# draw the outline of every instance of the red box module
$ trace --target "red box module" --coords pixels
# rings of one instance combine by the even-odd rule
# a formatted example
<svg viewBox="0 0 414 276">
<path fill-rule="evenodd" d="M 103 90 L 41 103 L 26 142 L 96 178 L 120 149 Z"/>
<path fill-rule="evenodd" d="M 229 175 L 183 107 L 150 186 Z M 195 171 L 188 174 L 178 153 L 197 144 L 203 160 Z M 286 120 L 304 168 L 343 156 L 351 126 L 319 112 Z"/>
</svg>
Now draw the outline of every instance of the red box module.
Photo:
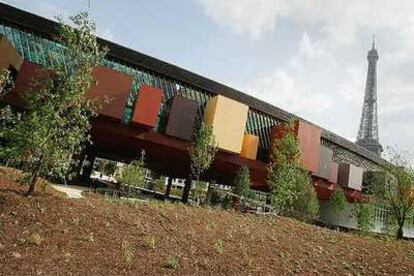
<svg viewBox="0 0 414 276">
<path fill-rule="evenodd" d="M 163 94 L 162 90 L 157 88 L 146 85 L 142 85 L 139 90 L 136 101 L 134 111 L 131 122 L 132 124 L 136 124 L 148 128 L 152 128 L 156 126 L 159 108 L 161 104 Z"/>
</svg>

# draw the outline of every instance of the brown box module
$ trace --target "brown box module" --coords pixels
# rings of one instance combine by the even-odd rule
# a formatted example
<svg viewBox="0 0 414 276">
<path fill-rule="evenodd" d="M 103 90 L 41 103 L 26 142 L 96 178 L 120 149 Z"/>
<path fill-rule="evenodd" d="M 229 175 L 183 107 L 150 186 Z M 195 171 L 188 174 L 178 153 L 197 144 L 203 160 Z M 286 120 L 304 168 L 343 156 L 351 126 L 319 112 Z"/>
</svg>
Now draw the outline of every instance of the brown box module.
<svg viewBox="0 0 414 276">
<path fill-rule="evenodd" d="M 320 154 L 319 165 L 317 170 L 313 175 L 327 180 L 329 179 L 330 171 L 330 167 L 332 162 L 333 152 L 332 150 L 326 147 L 321 146 L 320 150 Z"/>
<path fill-rule="evenodd" d="M 24 108 L 27 103 L 24 97 L 24 95 L 33 91 L 36 91 L 36 85 L 44 78 L 49 78 L 53 77 L 53 72 L 49 70 L 45 70 L 41 65 L 27 61 L 25 61 L 21 67 L 16 79 L 13 90 L 4 96 L 3 101 L 13 106 Z"/>
<path fill-rule="evenodd" d="M 92 99 L 97 98 L 104 103 L 102 107 L 103 108 L 99 110 L 99 114 L 115 119 L 121 119 L 123 114 L 126 103 L 127 98 L 132 86 L 133 77 L 129 75 L 121 73 L 112 69 L 100 66 L 93 70 L 92 75 L 96 85 L 91 87 L 90 91 L 88 93 L 88 98 Z M 105 104 L 105 98 L 108 98 L 109 102 Z"/>
<path fill-rule="evenodd" d="M 177 95 L 172 100 L 169 111 L 167 127 L 165 133 L 168 135 L 185 140 L 191 140 L 196 121 L 197 113 L 197 102 Z"/>
<path fill-rule="evenodd" d="M 363 169 L 355 166 L 351 164 L 341 163 L 338 168 L 338 184 L 344 187 L 350 188 L 356 190 L 361 191 L 362 187 L 363 173 Z"/>
<path fill-rule="evenodd" d="M 302 154 L 301 155 L 300 163 L 304 168 L 313 173 L 317 172 L 319 165 L 320 153 L 321 141 L 320 143 L 321 133 L 321 129 L 316 126 L 302 121 L 298 121 L 295 125 L 294 130 L 298 140 L 300 149 Z M 285 135 L 286 131 L 283 125 L 273 126 L 271 133 L 271 145 L 273 145 L 274 139 L 281 139 Z M 270 153 L 272 150 L 272 146 L 270 148 Z"/>
</svg>

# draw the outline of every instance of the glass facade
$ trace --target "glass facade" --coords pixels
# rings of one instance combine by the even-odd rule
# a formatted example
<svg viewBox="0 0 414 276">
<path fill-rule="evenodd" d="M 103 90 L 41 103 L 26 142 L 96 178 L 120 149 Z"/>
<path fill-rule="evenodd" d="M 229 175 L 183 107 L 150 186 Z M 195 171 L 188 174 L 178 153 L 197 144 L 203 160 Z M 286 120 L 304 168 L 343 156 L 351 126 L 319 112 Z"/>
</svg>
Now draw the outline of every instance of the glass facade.
<svg viewBox="0 0 414 276">
<path fill-rule="evenodd" d="M 109 57 L 103 61 L 103 65 L 118 71 L 124 73 L 134 76 L 134 82 L 128 98 L 123 117 L 123 122 L 128 123 L 132 115 L 136 94 L 142 84 L 146 84 L 155 87 L 160 88 L 164 94 L 163 102 L 159 112 L 159 122 L 163 110 L 171 98 L 176 95 L 180 95 L 198 102 L 198 119 L 201 120 L 206 102 L 214 95 L 191 85 L 136 66 L 119 61 Z M 65 57 L 63 47 L 58 43 L 48 38 L 29 30 L 23 30 L 15 26 L 11 26 L 0 21 L 0 33 L 6 37 L 26 60 L 44 65 L 45 66 L 50 66 L 56 63 L 65 65 Z M 272 126 L 277 124 L 278 120 L 259 111 L 249 109 L 245 132 L 259 136 L 260 140 L 259 153 L 259 159 L 265 158 L 270 142 L 270 130 Z"/>
</svg>

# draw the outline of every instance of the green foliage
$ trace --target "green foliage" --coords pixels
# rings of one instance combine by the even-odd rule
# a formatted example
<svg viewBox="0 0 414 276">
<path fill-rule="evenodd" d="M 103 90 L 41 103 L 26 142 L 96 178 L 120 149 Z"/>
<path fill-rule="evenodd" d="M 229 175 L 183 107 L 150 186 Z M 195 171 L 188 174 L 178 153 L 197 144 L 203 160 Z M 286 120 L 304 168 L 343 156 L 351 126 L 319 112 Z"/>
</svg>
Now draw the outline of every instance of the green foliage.
<svg viewBox="0 0 414 276">
<path fill-rule="evenodd" d="M 311 183 L 310 177 L 307 171 L 302 168 L 299 163 L 300 151 L 298 142 L 294 132 L 294 122 L 289 122 L 283 126 L 286 132 L 282 139 L 275 140 L 272 146 L 271 158 L 271 162 L 268 167 L 268 175 L 267 182 L 271 190 L 271 200 L 272 204 L 281 210 L 291 210 L 297 212 L 313 215 L 317 214 L 319 210 L 319 205 L 315 191 Z"/>
<path fill-rule="evenodd" d="M 213 131 L 212 127 L 206 125 L 202 123 L 199 130 L 196 135 L 190 150 L 191 167 L 191 176 L 198 181 L 202 173 L 208 170 L 214 160 L 216 154 L 218 149 L 217 148 Z"/>
<path fill-rule="evenodd" d="M 214 247 L 215 247 L 215 249 L 218 254 L 222 254 L 223 253 L 224 245 L 222 240 L 217 240 Z"/>
<path fill-rule="evenodd" d="M 133 262 L 135 253 L 134 254 L 134 249 L 125 239 L 122 243 L 121 247 L 122 249 L 122 256 L 124 264 L 127 269 L 130 269 Z"/>
<path fill-rule="evenodd" d="M 178 268 L 178 261 L 176 257 L 172 256 L 168 256 L 166 260 L 166 262 L 165 266 L 170 269 L 173 269 L 174 270 Z"/>
<path fill-rule="evenodd" d="M 392 148 L 388 148 L 387 156 L 390 162 L 386 166 L 378 177 L 372 178 L 369 186 L 370 192 L 374 197 L 376 203 L 390 208 L 393 219 L 397 224 L 398 227 L 396 235 L 398 239 L 403 237 L 403 228 L 408 218 L 411 217 L 414 212 L 414 169 L 412 166 L 412 157 L 408 153 L 402 152 Z"/>
<path fill-rule="evenodd" d="M 163 192 L 165 187 L 166 177 L 162 176 L 159 179 L 155 180 L 155 184 L 153 188 L 154 192 L 155 191 Z"/>
<path fill-rule="evenodd" d="M 38 80 L 32 83 L 30 89 L 25 94 L 25 98 L 28 104 L 26 111 L 16 117 L 21 117 L 1 133 L 7 141 L 13 141 L 6 145 L 7 149 L 1 149 L 0 154 L 6 153 L 8 158 L 13 159 L 17 162 L 22 162 L 24 173 L 28 175 L 26 183 L 31 185 L 27 194 L 33 194 L 37 176 L 63 178 L 69 170 L 72 164 L 72 155 L 80 152 L 83 146 L 90 141 L 88 133 L 91 127 L 90 119 L 95 116 L 100 104 L 96 101 L 87 99 L 85 95 L 90 88 L 92 83 L 91 73 L 94 67 L 100 64 L 106 53 L 99 48 L 95 34 L 95 26 L 90 20 L 87 13 L 82 13 L 70 18 L 74 27 L 60 23 L 58 39 L 65 48 L 65 64 L 56 56 L 52 56 L 54 61 L 52 66 L 44 70 Z"/>
<path fill-rule="evenodd" d="M 358 227 L 361 231 L 365 232 L 369 232 L 373 224 L 374 216 L 374 211 L 375 211 L 374 207 L 375 206 L 370 203 L 364 202 L 360 202 L 362 203 L 357 203 L 353 210 L 353 213 L 357 221 Z"/>
<path fill-rule="evenodd" d="M 347 205 L 347 201 L 346 197 L 342 188 L 338 187 L 333 193 L 330 198 L 330 202 L 335 214 L 339 214 L 341 212 L 345 209 Z"/>
<path fill-rule="evenodd" d="M 232 190 L 233 193 L 238 195 L 242 197 L 249 197 L 250 193 L 250 177 L 249 170 L 246 166 L 242 166 L 239 170 L 235 178 L 234 183 Z"/>
<path fill-rule="evenodd" d="M 121 168 L 118 174 L 117 175 L 117 181 L 121 184 L 136 187 L 143 187 L 145 178 L 145 171 L 146 173 L 145 164 L 145 151 L 142 151 L 141 154 L 140 159 L 132 161 L 131 163 Z"/>
<path fill-rule="evenodd" d="M 4 95 L 8 93 L 12 87 L 13 82 L 12 81 L 10 74 L 10 71 L 6 69 L 2 69 L 1 71 L 0 69 L 0 98 Z"/>
</svg>

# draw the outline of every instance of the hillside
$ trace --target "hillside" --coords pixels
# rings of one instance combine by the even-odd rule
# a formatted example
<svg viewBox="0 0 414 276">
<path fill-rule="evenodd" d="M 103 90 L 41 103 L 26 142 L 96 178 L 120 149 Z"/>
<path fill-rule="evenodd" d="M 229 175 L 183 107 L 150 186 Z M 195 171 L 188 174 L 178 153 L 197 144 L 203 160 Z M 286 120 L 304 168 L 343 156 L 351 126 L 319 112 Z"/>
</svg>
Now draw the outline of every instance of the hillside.
<svg viewBox="0 0 414 276">
<path fill-rule="evenodd" d="M 136 203 L 117 200 L 109 200 L 99 196 L 94 196 L 81 199 L 68 199 L 50 189 L 44 192 L 41 186 L 35 197 L 29 199 L 21 195 L 24 188 L 14 182 L 14 174 L 8 169 L 0 168 L 0 275 L 120 275 L 161 275 L 166 274 L 189 275 L 224 275 L 341 274 L 345 275 L 400 274 L 407 275 L 414 270 L 414 243 L 410 242 L 359 236 L 325 229 L 282 217 L 265 217 L 158 202 Z"/>
</svg>

